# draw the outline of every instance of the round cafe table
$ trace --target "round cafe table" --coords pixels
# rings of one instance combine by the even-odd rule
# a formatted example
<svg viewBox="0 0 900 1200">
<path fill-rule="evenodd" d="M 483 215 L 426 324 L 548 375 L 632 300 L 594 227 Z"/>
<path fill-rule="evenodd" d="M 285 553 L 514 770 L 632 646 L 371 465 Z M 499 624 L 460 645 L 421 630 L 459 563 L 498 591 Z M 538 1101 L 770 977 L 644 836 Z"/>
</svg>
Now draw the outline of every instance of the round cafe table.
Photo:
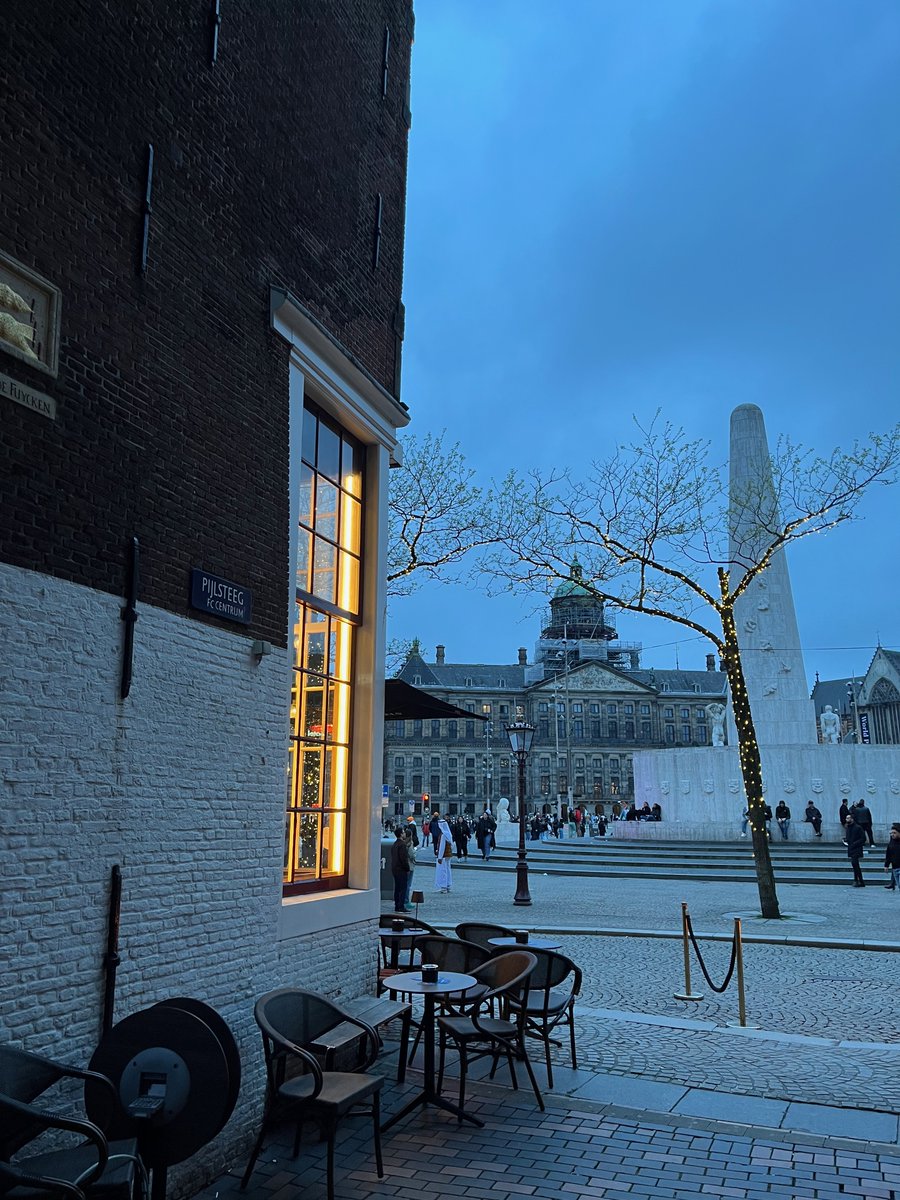
<svg viewBox="0 0 900 1200">
<path fill-rule="evenodd" d="M 384 987 L 393 992 L 424 996 L 424 1012 L 422 1024 L 422 1039 L 424 1050 L 424 1089 L 381 1127 L 384 1132 L 419 1106 L 432 1105 L 446 1110 L 461 1120 L 465 1120 L 477 1126 L 483 1126 L 483 1122 L 474 1116 L 468 1114 L 457 1105 L 442 1097 L 435 1089 L 435 1002 L 437 998 L 464 991 L 478 982 L 473 975 L 440 970 L 438 974 L 438 982 L 433 984 L 422 983 L 420 970 L 394 975 L 384 981 Z"/>
<path fill-rule="evenodd" d="M 559 950 L 561 942 L 545 938 L 536 937 L 529 935 L 528 943 L 517 942 L 514 937 L 497 937 L 488 939 L 490 944 L 497 947 L 507 947 L 524 949 L 535 948 L 552 951 Z"/>
<path fill-rule="evenodd" d="M 420 929 L 405 929 L 400 931 L 381 929 L 379 935 L 382 944 L 389 948 L 389 966 L 393 969 L 399 968 L 399 956 L 401 950 L 412 949 L 417 938 L 427 936 L 427 932 Z"/>
</svg>

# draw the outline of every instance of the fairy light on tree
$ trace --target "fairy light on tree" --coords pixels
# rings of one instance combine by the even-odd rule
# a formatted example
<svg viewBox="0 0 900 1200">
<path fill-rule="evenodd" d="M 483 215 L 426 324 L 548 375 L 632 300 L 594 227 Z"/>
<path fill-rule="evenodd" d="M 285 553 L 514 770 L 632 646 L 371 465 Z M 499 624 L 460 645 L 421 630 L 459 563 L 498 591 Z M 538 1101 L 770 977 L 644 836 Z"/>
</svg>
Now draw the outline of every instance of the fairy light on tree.
<svg viewBox="0 0 900 1200">
<path fill-rule="evenodd" d="M 783 439 L 760 471 L 758 484 L 730 497 L 721 468 L 708 464 L 709 442 L 692 439 L 657 416 L 635 443 L 621 447 L 607 460 L 594 463 L 583 480 L 566 471 L 509 475 L 495 497 L 495 538 L 503 547 L 486 555 L 482 566 L 492 574 L 491 591 L 528 589 L 569 579 L 573 558 L 581 563 L 580 585 L 593 596 L 627 611 L 664 618 L 703 636 L 715 646 L 727 677 L 749 819 L 762 916 L 780 917 L 766 825 L 762 764 L 734 608 L 788 546 L 812 534 L 825 533 L 852 519 L 865 492 L 873 485 L 894 483 L 900 463 L 900 427 L 818 458 Z M 740 531 L 737 552 L 728 540 L 735 530 Z"/>
</svg>

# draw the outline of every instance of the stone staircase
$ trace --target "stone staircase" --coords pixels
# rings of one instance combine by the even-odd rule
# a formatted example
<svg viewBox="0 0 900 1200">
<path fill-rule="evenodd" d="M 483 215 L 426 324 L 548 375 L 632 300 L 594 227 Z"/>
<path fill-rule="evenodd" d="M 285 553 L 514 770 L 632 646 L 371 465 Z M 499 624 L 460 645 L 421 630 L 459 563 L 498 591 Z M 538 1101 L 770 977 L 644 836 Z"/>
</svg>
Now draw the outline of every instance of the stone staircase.
<svg viewBox="0 0 900 1200">
<path fill-rule="evenodd" d="M 756 881 L 750 837 L 727 843 L 714 841 L 629 842 L 625 839 L 526 842 L 529 868 L 550 875 L 589 877 L 630 877 L 708 881 Z M 782 842 L 780 838 L 769 843 L 777 881 L 781 883 L 829 884 L 847 886 L 853 878 L 845 847 L 839 842 L 800 843 Z M 864 877 L 872 885 L 885 884 L 890 878 L 883 868 L 884 841 L 868 850 L 862 861 Z M 489 869 L 513 869 L 516 859 L 516 849 L 503 845 L 493 852 Z M 468 860 L 454 860 L 454 869 L 478 870 L 486 867 L 471 842 Z"/>
</svg>

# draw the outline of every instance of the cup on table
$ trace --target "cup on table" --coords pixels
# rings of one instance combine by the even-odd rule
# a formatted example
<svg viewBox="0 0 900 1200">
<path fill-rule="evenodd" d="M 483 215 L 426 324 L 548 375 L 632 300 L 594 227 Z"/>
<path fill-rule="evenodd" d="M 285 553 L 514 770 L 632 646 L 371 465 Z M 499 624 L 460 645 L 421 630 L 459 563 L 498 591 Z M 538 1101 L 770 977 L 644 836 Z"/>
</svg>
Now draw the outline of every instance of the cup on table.
<svg viewBox="0 0 900 1200">
<path fill-rule="evenodd" d="M 516 930 L 514 935 L 516 944 L 528 944 L 529 938 L 529 932 L 526 930 Z"/>
<path fill-rule="evenodd" d="M 394 933 L 399 933 L 403 932 L 404 928 L 404 923 L 403 919 L 392 919 L 392 929 Z"/>
<path fill-rule="evenodd" d="M 423 983 L 435 984 L 438 980 L 438 976 L 439 968 L 438 964 L 430 963 L 423 963 L 421 969 L 421 979 Z"/>
</svg>

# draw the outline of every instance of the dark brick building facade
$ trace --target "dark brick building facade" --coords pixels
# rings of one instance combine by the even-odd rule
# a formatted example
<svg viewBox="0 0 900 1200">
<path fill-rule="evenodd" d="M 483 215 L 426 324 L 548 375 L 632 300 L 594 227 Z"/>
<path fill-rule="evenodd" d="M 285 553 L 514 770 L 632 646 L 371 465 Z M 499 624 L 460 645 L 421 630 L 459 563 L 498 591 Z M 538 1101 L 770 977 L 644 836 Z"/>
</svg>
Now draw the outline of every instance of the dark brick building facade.
<svg viewBox="0 0 900 1200">
<path fill-rule="evenodd" d="M 253 1004 L 261 993 L 289 983 L 348 998 L 367 991 L 374 977 L 379 894 L 387 478 L 408 413 L 399 398 L 404 220 L 412 19 L 410 0 L 224 0 L 217 28 L 213 0 L 70 0 L 4 10 L 0 49 L 0 637 L 0 867 L 7 895 L 7 970 L 0 975 L 0 1039 L 43 1053 L 86 1064 L 99 1038 L 111 867 L 121 867 L 123 883 L 116 1018 L 171 996 L 194 996 L 217 1008 L 238 1040 L 244 1080 L 234 1115 L 214 1143 L 170 1177 L 170 1196 L 184 1195 L 241 1155 L 256 1133 L 265 1078 Z M 198 568 L 253 597 L 250 623 L 192 607 L 191 570 Z M 122 622 L 132 538 L 141 544 L 135 625 Z M 131 687 L 123 685 L 130 627 L 134 630 Z"/>
<path fill-rule="evenodd" d="M 0 559 L 115 594 L 124 590 L 126 544 L 136 534 L 142 543 L 142 599 L 180 614 L 187 611 L 187 575 L 192 564 L 245 581 L 255 590 L 254 634 L 284 646 L 286 633 L 281 565 L 288 557 L 287 348 L 269 322 L 269 286 L 288 289 L 388 393 L 398 395 L 411 8 L 407 0 L 356 1 L 231 0 L 223 7 L 214 66 L 212 5 L 205 0 L 154 0 L 149 4 L 75 2 L 22 7 L 5 22 L 0 80 L 0 247 L 48 278 L 63 291 L 59 372 L 55 380 L 0 353 L 0 369 L 58 400 L 55 422 L 4 400 L 0 425 L 2 508 Z M 140 269 L 149 144 L 154 151 L 146 271 Z"/>
</svg>

